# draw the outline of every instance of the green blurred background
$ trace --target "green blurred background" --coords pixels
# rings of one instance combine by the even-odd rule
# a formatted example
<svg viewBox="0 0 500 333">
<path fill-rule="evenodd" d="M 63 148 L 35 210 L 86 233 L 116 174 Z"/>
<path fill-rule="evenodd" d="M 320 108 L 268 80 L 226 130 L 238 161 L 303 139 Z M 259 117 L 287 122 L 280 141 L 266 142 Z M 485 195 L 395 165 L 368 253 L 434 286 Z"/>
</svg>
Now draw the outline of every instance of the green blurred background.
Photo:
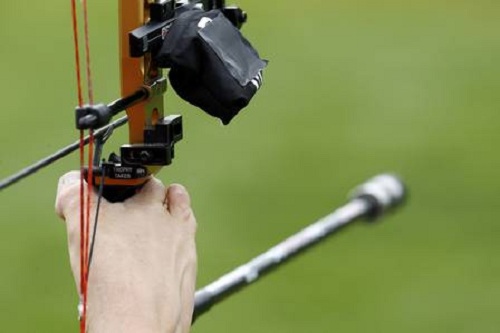
<svg viewBox="0 0 500 333">
<path fill-rule="evenodd" d="M 192 332 L 288 332 L 499 332 L 500 323 L 500 265 L 498 261 L 500 162 L 497 145 L 500 139 L 500 9 L 497 1 L 395 1 L 260 1 L 238 0 L 250 17 L 244 33 L 270 62 L 265 86 L 248 109 L 227 129 L 170 93 L 167 101 L 170 110 L 185 115 L 185 140 L 178 145 L 175 163 L 159 175 L 164 182 L 180 182 L 189 187 L 198 219 L 199 285 L 203 285 L 341 205 L 349 188 L 380 172 L 393 171 L 405 177 L 412 193 L 406 208 L 375 226 L 358 225 L 325 243 L 254 286 L 213 309 L 196 324 Z M 29 2 L 0 1 L 0 89 L 2 97 L 0 179 L 78 138 L 73 126 L 73 110 L 76 100 L 69 1 L 53 0 Z M 77 332 L 76 297 L 68 263 L 64 225 L 54 216 L 53 205 L 58 176 L 77 167 L 77 156 L 73 156 L 0 193 L 0 321 L 3 332 Z M 116 0 L 89 1 L 96 100 L 109 101 L 118 96 Z M 126 140 L 127 130 L 119 131 L 107 147 L 115 148 Z"/>
</svg>

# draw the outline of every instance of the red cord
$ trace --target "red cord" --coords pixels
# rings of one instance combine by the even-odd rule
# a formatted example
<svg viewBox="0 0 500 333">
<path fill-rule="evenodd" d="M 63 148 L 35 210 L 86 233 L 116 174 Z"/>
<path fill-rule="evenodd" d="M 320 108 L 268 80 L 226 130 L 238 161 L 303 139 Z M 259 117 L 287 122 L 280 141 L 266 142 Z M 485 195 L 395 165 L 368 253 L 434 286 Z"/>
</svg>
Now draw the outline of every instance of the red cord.
<svg viewBox="0 0 500 333">
<path fill-rule="evenodd" d="M 84 27 L 85 50 L 86 58 L 86 64 L 87 84 L 89 104 L 94 104 L 93 89 L 93 85 L 91 67 L 90 51 L 89 32 L 88 15 L 88 11 L 87 0 L 82 0 L 83 9 Z"/>
<path fill-rule="evenodd" d="M 86 317 L 87 310 L 88 290 L 88 282 L 89 276 L 88 272 L 89 264 L 90 214 L 92 203 L 91 196 L 93 192 L 93 173 L 94 133 L 92 129 L 89 132 L 88 164 L 87 187 L 86 217 L 85 236 L 85 244 L 84 259 L 85 265 L 84 269 L 85 283 L 85 290 L 83 295 L 84 299 L 84 316 Z M 86 64 L 87 84 L 88 100 L 91 105 L 94 103 L 92 77 L 90 55 L 89 28 L 87 0 L 83 0 L 82 3 L 83 8 L 84 30 L 85 54 Z"/>
<path fill-rule="evenodd" d="M 80 287 L 82 306 L 83 307 L 80 320 L 80 333 L 86 333 L 88 277 L 89 249 L 90 216 L 93 188 L 93 164 L 94 142 L 94 134 L 92 130 L 89 131 L 88 171 L 87 176 L 87 195 L 85 200 L 85 190 L 84 185 L 85 181 L 84 172 L 85 161 L 84 140 L 85 133 L 82 129 L 80 132 L 80 169 L 81 173 L 80 180 Z M 71 0 L 72 21 L 75 52 L 75 65 L 78 95 L 78 104 L 81 108 L 84 104 L 82 81 L 78 25 L 78 17 L 76 0 Z M 89 104 L 93 104 L 93 93 L 92 76 L 90 62 L 90 51 L 87 0 L 82 0 L 84 27 L 85 59 L 87 86 Z"/>
<path fill-rule="evenodd" d="M 73 37 L 74 41 L 75 53 L 75 64 L 77 83 L 78 98 L 78 102 L 79 106 L 83 106 L 83 92 L 81 83 L 82 81 L 81 77 L 80 62 L 80 54 L 79 45 L 78 28 L 77 15 L 76 4 L 76 0 L 71 0 L 72 14 Z"/>
<path fill-rule="evenodd" d="M 80 230 L 80 293 L 83 294 L 85 288 L 84 265 L 85 267 L 84 256 L 81 254 L 84 253 L 84 229 L 85 224 L 84 207 L 84 140 L 84 131 L 80 130 L 80 145 L 79 149 L 80 155 Z M 76 3 L 76 0 L 71 0 L 72 23 L 75 55 L 75 66 L 77 83 L 78 101 L 79 107 L 83 106 L 83 94 L 81 74 L 80 63 L 80 55 L 79 44 L 78 27 Z M 86 329 L 86 316 L 82 315 L 80 318 L 80 332 L 85 333 Z M 84 308 L 85 304 L 83 304 Z"/>
</svg>

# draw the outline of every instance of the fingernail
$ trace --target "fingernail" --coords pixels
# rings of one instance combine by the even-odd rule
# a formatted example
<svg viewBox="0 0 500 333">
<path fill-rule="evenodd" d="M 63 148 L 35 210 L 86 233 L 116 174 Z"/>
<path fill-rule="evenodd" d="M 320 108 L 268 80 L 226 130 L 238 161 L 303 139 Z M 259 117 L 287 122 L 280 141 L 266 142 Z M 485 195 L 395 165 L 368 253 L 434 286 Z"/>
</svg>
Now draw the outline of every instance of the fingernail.
<svg viewBox="0 0 500 333">
<path fill-rule="evenodd" d="M 169 189 L 168 202 L 169 208 L 171 212 L 175 214 L 175 210 L 179 213 L 185 209 L 190 207 L 190 197 L 187 191 L 184 186 L 177 184 L 172 184 Z"/>
<path fill-rule="evenodd" d="M 173 194 L 178 195 L 186 195 L 187 193 L 186 189 L 182 185 L 178 184 L 172 184 L 171 187 Z"/>
</svg>

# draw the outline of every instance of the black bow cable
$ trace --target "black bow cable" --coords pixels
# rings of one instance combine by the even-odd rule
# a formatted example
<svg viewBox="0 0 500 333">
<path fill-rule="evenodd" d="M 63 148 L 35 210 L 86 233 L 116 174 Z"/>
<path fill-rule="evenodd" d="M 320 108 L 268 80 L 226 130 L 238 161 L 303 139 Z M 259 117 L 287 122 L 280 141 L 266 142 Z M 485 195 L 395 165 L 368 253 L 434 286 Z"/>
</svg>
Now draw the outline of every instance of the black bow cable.
<svg viewBox="0 0 500 333">
<path fill-rule="evenodd" d="M 196 292 L 193 322 L 201 315 L 207 312 L 214 305 L 257 281 L 261 275 L 269 272 L 330 236 L 339 231 L 352 222 L 362 218 L 372 221 L 401 204 L 406 196 L 406 188 L 399 178 L 388 174 L 384 174 L 375 177 L 355 189 L 350 196 L 350 201 L 330 214 L 316 222 L 243 265 L 237 268 Z"/>
<path fill-rule="evenodd" d="M 97 204 L 96 209 L 93 229 L 90 244 L 89 257 L 87 271 L 87 278 L 89 275 L 96 241 L 97 231 L 99 219 L 99 214 L 103 196 L 104 187 L 104 183 L 102 180 L 99 186 Z M 101 156 L 103 147 L 106 142 L 111 136 L 114 130 L 114 127 L 108 127 L 103 134 L 96 138 L 96 145 L 94 159 L 94 165 L 99 165 L 99 160 Z M 104 179 L 106 176 L 106 168 L 101 165 L 100 166 L 101 177 Z"/>
<path fill-rule="evenodd" d="M 98 224 L 99 220 L 99 214 L 103 196 L 104 182 L 101 182 L 99 186 L 97 205 L 95 215 L 94 223 L 90 245 L 89 256 L 89 260 L 87 270 L 87 275 L 88 277 L 90 273 L 90 269 L 93 257 L 96 240 Z M 102 177 L 105 178 L 106 176 L 106 168 L 101 168 L 102 172 Z"/>
<path fill-rule="evenodd" d="M 0 183 L 0 191 L 12 185 L 46 167 L 56 162 L 66 156 L 70 154 L 79 149 L 80 142 L 79 140 L 65 147 L 27 167 L 12 175 L 1 180 Z M 94 132 L 94 136 L 99 137 L 103 136 L 107 131 L 110 128 L 116 129 L 124 125 L 128 122 L 128 118 L 125 116 L 114 121 L 108 125 Z M 88 146 L 89 140 L 88 135 L 84 140 L 84 144 Z"/>
</svg>

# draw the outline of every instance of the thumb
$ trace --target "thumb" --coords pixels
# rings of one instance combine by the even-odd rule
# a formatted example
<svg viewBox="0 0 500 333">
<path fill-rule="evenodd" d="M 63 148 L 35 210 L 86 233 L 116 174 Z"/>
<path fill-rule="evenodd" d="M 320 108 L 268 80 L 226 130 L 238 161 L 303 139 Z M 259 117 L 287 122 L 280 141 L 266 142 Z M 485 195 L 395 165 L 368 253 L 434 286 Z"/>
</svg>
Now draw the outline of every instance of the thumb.
<svg viewBox="0 0 500 333">
<path fill-rule="evenodd" d="M 185 187 L 179 184 L 171 184 L 167 190 L 166 201 L 167 206 L 170 213 L 175 217 L 182 217 L 187 214 L 191 211 L 191 202 L 190 197 Z"/>
</svg>

